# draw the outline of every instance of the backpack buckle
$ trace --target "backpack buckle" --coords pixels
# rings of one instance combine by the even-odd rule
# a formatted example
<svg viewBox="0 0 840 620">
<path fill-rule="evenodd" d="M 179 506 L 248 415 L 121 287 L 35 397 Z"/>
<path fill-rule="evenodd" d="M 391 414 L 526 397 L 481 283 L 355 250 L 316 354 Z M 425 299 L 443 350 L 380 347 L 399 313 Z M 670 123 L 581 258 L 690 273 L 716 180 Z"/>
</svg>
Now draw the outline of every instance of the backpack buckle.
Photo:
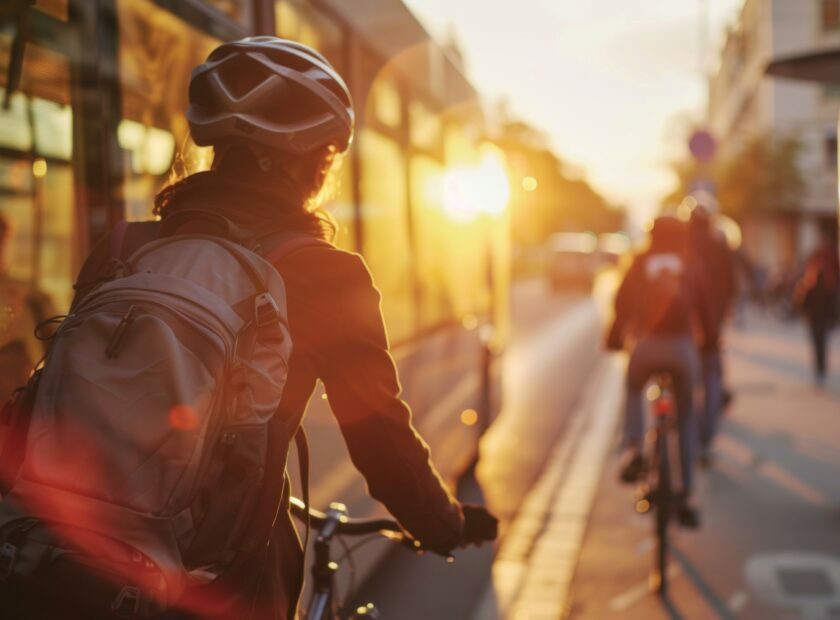
<svg viewBox="0 0 840 620">
<path fill-rule="evenodd" d="M 256 296 L 255 300 L 254 313 L 256 326 L 259 328 L 267 327 L 278 322 L 280 318 L 280 311 L 272 296 L 266 292 Z"/>
<path fill-rule="evenodd" d="M 132 619 L 139 617 L 141 598 L 139 588 L 130 586 L 124 586 L 111 604 L 111 609 L 117 618 L 127 618 Z"/>
<path fill-rule="evenodd" d="M 17 546 L 7 542 L 0 546 L 0 581 L 4 581 L 11 576 L 17 559 Z"/>
</svg>

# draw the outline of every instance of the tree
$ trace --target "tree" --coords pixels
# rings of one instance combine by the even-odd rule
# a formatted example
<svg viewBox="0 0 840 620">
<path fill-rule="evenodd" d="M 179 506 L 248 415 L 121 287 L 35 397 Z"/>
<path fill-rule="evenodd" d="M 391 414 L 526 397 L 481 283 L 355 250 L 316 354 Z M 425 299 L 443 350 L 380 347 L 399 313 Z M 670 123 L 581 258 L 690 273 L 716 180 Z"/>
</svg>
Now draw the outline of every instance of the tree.
<svg viewBox="0 0 840 620">
<path fill-rule="evenodd" d="M 554 233 L 562 231 L 581 231 L 606 232 L 622 229 L 624 222 L 624 212 L 611 205 L 577 172 L 570 172 L 569 167 L 550 149 L 546 136 L 528 124 L 516 121 L 509 121 L 503 124 L 499 137 L 494 141 L 505 152 L 509 168 L 511 188 L 510 204 L 512 215 L 512 231 L 514 240 L 523 246 L 539 246 Z"/>
<path fill-rule="evenodd" d="M 754 137 L 712 166 L 703 169 L 690 159 L 673 162 L 672 168 L 677 180 L 676 189 L 662 199 L 663 207 L 676 206 L 691 190 L 692 184 L 702 178 L 710 179 L 714 182 L 718 199 L 722 212 L 736 219 L 752 214 L 773 211 L 788 211 L 795 210 L 804 189 L 804 180 L 797 163 L 801 146 L 797 138 L 789 137 L 778 139 L 768 135 Z"/>
<path fill-rule="evenodd" d="M 796 138 L 775 139 L 768 136 L 760 136 L 749 141 L 729 158 L 722 162 L 717 172 L 717 189 L 722 211 L 735 218 L 765 210 L 786 211 L 795 210 L 804 189 L 804 181 L 797 162 L 801 146 Z"/>
</svg>

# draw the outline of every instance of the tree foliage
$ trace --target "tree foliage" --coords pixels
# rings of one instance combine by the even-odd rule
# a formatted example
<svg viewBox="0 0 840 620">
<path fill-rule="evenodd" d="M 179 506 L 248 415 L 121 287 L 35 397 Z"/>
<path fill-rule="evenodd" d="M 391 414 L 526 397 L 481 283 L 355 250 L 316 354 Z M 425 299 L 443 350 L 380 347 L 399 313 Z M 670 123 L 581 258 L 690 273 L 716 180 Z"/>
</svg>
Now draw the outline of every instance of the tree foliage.
<svg viewBox="0 0 840 620">
<path fill-rule="evenodd" d="M 512 226 L 514 239 L 522 245 L 539 245 L 554 233 L 564 231 L 580 231 L 607 232 L 621 229 L 624 222 L 624 211 L 612 205 L 575 171 L 571 171 L 548 146 L 545 137 L 531 126 L 520 122 L 506 123 L 502 136 L 495 141 L 505 151 L 510 171 Z M 536 186 L 528 190 L 529 177 L 536 181 Z"/>
<path fill-rule="evenodd" d="M 804 190 L 804 180 L 798 165 L 801 143 L 794 137 L 776 139 L 768 135 L 761 135 L 746 141 L 728 156 L 721 159 L 712 167 L 702 168 L 689 159 L 676 162 L 671 165 L 677 180 L 676 189 L 662 200 L 664 206 L 672 206 L 680 202 L 698 179 L 711 179 L 715 185 L 717 197 L 723 213 L 737 219 L 747 215 L 770 211 L 795 211 Z"/>
<path fill-rule="evenodd" d="M 727 214 L 736 217 L 767 210 L 788 211 L 796 209 L 804 188 L 804 181 L 797 162 L 801 146 L 798 140 L 791 138 L 777 140 L 764 136 L 751 139 L 731 157 L 723 161 L 717 173 L 717 187 L 719 200 L 722 208 Z"/>
</svg>

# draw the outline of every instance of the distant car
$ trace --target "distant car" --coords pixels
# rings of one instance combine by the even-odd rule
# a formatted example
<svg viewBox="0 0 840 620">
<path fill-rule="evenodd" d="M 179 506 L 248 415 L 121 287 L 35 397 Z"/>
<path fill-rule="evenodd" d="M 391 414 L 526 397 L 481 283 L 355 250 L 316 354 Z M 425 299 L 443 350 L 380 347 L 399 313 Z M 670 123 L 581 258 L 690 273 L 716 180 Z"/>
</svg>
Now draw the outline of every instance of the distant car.
<svg viewBox="0 0 840 620">
<path fill-rule="evenodd" d="M 546 276 L 552 289 L 556 291 L 567 289 L 590 291 L 598 268 L 598 244 L 597 237 L 590 233 L 557 233 L 550 238 L 547 245 L 547 267 Z"/>
<path fill-rule="evenodd" d="M 630 252 L 632 248 L 632 244 L 629 237 L 623 233 L 603 233 L 598 236 L 598 251 L 602 263 L 614 266 L 619 264 L 622 258 Z"/>
</svg>

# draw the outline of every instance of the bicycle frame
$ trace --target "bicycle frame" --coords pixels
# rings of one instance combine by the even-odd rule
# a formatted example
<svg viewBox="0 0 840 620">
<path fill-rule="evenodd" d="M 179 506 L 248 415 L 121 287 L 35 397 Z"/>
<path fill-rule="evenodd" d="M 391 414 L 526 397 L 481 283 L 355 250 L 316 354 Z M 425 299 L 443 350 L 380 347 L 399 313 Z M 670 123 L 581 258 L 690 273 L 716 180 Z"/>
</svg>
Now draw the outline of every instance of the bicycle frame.
<svg viewBox="0 0 840 620">
<path fill-rule="evenodd" d="M 307 618 L 315 620 L 325 620 L 333 616 L 333 593 L 335 582 L 335 575 L 338 569 L 338 564 L 332 561 L 330 555 L 331 542 L 337 525 L 342 517 L 346 517 L 346 510 L 342 504 L 331 504 L 330 508 L 326 514 L 327 520 L 314 543 L 315 561 L 312 568 L 313 584 L 313 594 L 307 613 Z"/>
<path fill-rule="evenodd" d="M 668 444 L 669 432 L 673 427 L 676 412 L 672 389 L 671 377 L 666 373 L 658 373 L 654 378 L 653 388 L 649 398 L 655 419 L 653 447 L 648 468 L 648 479 L 654 478 L 653 484 L 648 486 L 646 496 L 649 503 L 655 510 L 656 559 L 654 572 L 651 576 L 651 584 L 661 596 L 667 595 L 667 568 L 669 548 L 668 527 L 676 499 L 673 487 L 673 478 Z"/>
<path fill-rule="evenodd" d="M 331 559 L 331 544 L 335 537 L 344 534 L 354 536 L 369 534 L 378 534 L 389 539 L 403 542 L 416 549 L 413 541 L 406 536 L 397 522 L 391 519 L 352 519 L 348 517 L 346 507 L 339 503 L 332 503 L 325 514 L 307 507 L 298 498 L 291 498 L 291 511 L 301 521 L 309 524 L 318 534 L 314 543 L 314 563 L 312 568 L 313 592 L 306 614 L 306 620 L 332 620 L 339 617 L 334 606 L 335 577 L 340 565 Z M 378 612 L 371 604 L 357 608 L 351 617 L 355 619 L 378 617 Z"/>
</svg>

